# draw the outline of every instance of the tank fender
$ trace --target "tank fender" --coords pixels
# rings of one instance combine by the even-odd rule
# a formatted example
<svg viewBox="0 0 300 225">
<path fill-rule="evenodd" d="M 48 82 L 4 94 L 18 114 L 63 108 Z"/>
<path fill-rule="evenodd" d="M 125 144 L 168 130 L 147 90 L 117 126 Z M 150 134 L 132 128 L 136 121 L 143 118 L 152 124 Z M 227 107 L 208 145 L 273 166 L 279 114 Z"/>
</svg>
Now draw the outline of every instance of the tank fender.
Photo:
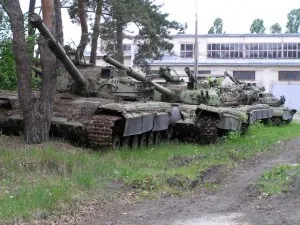
<svg viewBox="0 0 300 225">
<path fill-rule="evenodd" d="M 153 127 L 152 131 L 158 131 L 167 130 L 169 126 L 170 122 L 170 117 L 169 113 L 159 112 L 161 113 L 158 113 L 154 116 Z"/>
<path fill-rule="evenodd" d="M 237 115 L 235 115 L 235 114 L 223 111 L 220 108 L 216 107 L 209 106 L 203 105 L 199 105 L 201 106 L 198 106 L 195 112 L 198 119 L 199 117 L 206 116 L 217 117 L 219 121 L 218 121 L 216 125 L 219 129 L 228 130 L 240 130 L 242 125 L 243 120 Z"/>
<path fill-rule="evenodd" d="M 295 109 L 291 109 L 290 114 L 291 112 L 292 117 L 295 113 L 296 115 L 297 110 Z"/>
<path fill-rule="evenodd" d="M 180 106 L 172 106 L 172 108 L 169 114 L 171 124 L 172 123 L 174 123 L 180 120 L 184 119 L 183 113 L 182 115 L 180 108 L 178 107 Z"/>
<path fill-rule="evenodd" d="M 138 113 L 128 113 L 123 116 L 126 118 L 125 125 L 123 136 L 127 136 L 141 134 L 149 131 L 153 129 L 154 114 Z"/>
</svg>

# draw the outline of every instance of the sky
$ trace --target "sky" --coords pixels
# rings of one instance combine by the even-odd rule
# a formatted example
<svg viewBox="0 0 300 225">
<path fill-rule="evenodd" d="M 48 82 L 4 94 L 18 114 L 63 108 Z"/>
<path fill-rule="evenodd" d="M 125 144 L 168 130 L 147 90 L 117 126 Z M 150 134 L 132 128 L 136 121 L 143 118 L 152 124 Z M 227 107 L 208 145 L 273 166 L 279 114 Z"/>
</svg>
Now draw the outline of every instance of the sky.
<svg viewBox="0 0 300 225">
<path fill-rule="evenodd" d="M 232 33 L 250 33 L 250 27 L 254 19 L 258 18 L 263 19 L 266 28 L 266 33 L 269 33 L 270 26 L 275 23 L 279 23 L 284 31 L 286 30 L 287 14 L 293 9 L 300 8 L 300 0 L 282 0 L 278 1 L 270 0 L 154 0 L 158 4 L 163 4 L 162 12 L 169 14 L 169 20 L 175 20 L 181 23 L 187 23 L 188 27 L 185 33 L 192 34 L 195 32 L 195 13 L 197 8 L 198 16 L 198 34 L 206 34 L 216 18 L 219 17 L 223 20 L 223 29 L 227 34 Z M 76 43 L 80 40 L 80 27 L 71 23 L 68 16 L 66 9 L 62 9 L 63 18 L 64 36 L 66 43 L 73 41 Z M 20 0 L 21 6 L 24 12 L 27 11 L 29 4 L 29 0 Z M 40 0 L 37 0 L 37 6 L 40 6 Z"/>
</svg>

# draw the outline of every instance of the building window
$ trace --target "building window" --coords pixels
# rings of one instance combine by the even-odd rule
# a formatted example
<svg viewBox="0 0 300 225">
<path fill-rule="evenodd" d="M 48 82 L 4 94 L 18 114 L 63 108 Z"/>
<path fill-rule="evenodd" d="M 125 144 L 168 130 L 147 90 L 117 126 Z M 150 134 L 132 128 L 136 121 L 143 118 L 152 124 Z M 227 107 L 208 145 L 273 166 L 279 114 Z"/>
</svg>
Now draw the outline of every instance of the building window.
<svg viewBox="0 0 300 225">
<path fill-rule="evenodd" d="M 131 51 L 131 44 L 123 44 L 123 50 L 126 51 Z"/>
<path fill-rule="evenodd" d="M 181 58 L 193 58 L 194 46 L 194 44 L 181 44 L 181 48 L 180 55 Z"/>
<path fill-rule="evenodd" d="M 209 70 L 198 70 L 198 75 L 207 75 L 211 74 L 211 71 Z M 194 70 L 190 70 L 192 74 L 194 74 Z"/>
<path fill-rule="evenodd" d="M 243 58 L 243 44 L 235 43 L 228 43 L 226 44 L 208 44 L 207 47 L 207 57 L 210 58 L 233 58 Z"/>
<path fill-rule="evenodd" d="M 159 74 L 159 70 L 149 70 L 147 75 L 158 75 Z"/>
<path fill-rule="evenodd" d="M 255 71 L 233 71 L 233 77 L 237 78 L 239 80 L 253 80 L 254 82 L 255 78 Z"/>
<path fill-rule="evenodd" d="M 204 74 L 211 74 L 211 71 L 209 70 L 198 70 L 198 73 L 199 75 Z"/>
<path fill-rule="evenodd" d="M 279 71 L 278 74 L 278 80 L 281 81 L 300 81 L 300 71 Z"/>
<path fill-rule="evenodd" d="M 207 45 L 207 57 L 210 58 L 233 59 L 231 58 L 239 59 L 237 58 L 256 59 L 272 59 L 289 58 L 293 59 L 294 58 L 300 58 L 300 43 L 248 43 L 244 44 L 238 43 L 226 43 L 222 44 L 212 43 Z"/>
</svg>

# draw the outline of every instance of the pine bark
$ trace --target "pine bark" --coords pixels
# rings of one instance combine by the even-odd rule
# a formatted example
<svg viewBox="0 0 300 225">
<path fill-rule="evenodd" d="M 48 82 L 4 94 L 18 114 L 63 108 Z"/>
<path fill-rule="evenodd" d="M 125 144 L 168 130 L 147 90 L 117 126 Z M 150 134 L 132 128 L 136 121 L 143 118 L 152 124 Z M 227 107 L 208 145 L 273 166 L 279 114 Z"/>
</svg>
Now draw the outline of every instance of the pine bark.
<svg viewBox="0 0 300 225">
<path fill-rule="evenodd" d="M 28 51 L 28 47 L 25 36 L 24 20 L 19 1 L 17 0 L 0 0 L 0 3 L 10 18 L 13 36 L 13 49 L 15 56 L 16 68 L 18 76 L 18 95 L 23 117 L 24 127 L 24 138 L 27 144 L 35 144 L 44 142 L 49 139 L 49 132 L 52 115 L 52 110 L 54 99 L 56 83 L 55 66 L 55 58 L 48 48 L 45 39 L 42 49 L 42 67 L 44 76 L 43 77 L 40 97 L 33 96 L 31 89 L 31 78 L 30 57 Z M 43 7 L 46 12 L 44 15 L 44 20 L 49 25 L 53 25 L 53 18 L 52 20 L 53 11 L 51 11 L 52 0 L 42 1 Z"/>
<path fill-rule="evenodd" d="M 84 51 L 86 46 L 88 42 L 88 28 L 86 16 L 86 12 L 84 2 L 84 0 L 78 0 L 78 6 L 79 16 L 81 27 L 81 38 L 79 46 L 77 48 L 77 55 L 78 59 L 77 60 L 79 64 L 80 62 L 83 57 Z"/>
<path fill-rule="evenodd" d="M 116 60 L 121 63 L 124 64 L 124 59 L 123 42 L 123 38 L 124 40 L 123 33 L 123 27 L 124 23 L 122 22 L 117 20 L 116 23 L 116 36 L 117 34 L 116 43 L 116 50 L 117 54 L 116 56 Z"/>
<path fill-rule="evenodd" d="M 92 41 L 91 46 L 90 63 L 95 65 L 96 63 L 97 51 L 98 41 L 100 33 L 100 22 L 102 14 L 102 12 L 103 0 L 98 0 L 97 5 L 95 16 L 95 19 L 93 28 Z"/>
</svg>

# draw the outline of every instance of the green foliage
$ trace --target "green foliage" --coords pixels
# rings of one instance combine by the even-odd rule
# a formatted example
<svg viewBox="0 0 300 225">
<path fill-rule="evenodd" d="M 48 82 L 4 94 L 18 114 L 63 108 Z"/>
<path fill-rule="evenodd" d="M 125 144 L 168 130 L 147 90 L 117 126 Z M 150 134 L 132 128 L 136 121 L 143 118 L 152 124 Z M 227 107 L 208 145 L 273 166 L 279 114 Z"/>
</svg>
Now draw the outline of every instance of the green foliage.
<svg viewBox="0 0 300 225">
<path fill-rule="evenodd" d="M 220 34 L 224 33 L 223 30 L 223 21 L 222 19 L 218 17 L 218 18 L 215 19 L 212 27 L 209 29 L 208 34 Z"/>
<path fill-rule="evenodd" d="M 208 32 L 208 34 L 215 34 L 214 27 L 211 27 Z"/>
<path fill-rule="evenodd" d="M 149 148 L 140 149 L 135 151 L 122 149 L 117 151 L 99 152 L 93 152 L 76 148 L 58 142 L 33 147 L 14 145 L 17 141 L 5 136 L 0 136 L 0 185 L 1 189 L 0 196 L 0 223 L 22 217 L 30 217 L 42 212 L 46 214 L 63 210 L 72 210 L 72 206 L 76 206 L 76 202 L 87 202 L 98 198 L 109 198 L 111 185 L 122 191 L 125 185 L 129 188 L 134 188 L 137 197 L 154 197 L 164 195 L 180 195 L 185 191 L 192 190 L 193 184 L 201 185 L 205 188 L 214 188 L 217 184 L 199 180 L 204 173 L 212 168 L 231 168 L 238 162 L 253 156 L 268 149 L 280 140 L 285 140 L 300 135 L 300 125 L 294 124 L 282 127 L 268 127 L 257 124 L 251 128 L 245 136 L 233 133 L 224 141 L 213 145 L 202 146 L 190 144 L 167 143 Z"/>
<path fill-rule="evenodd" d="M 147 70 L 148 66 L 147 60 L 158 59 L 165 53 L 171 53 L 173 46 L 169 41 L 171 38 L 170 34 L 172 30 L 181 33 L 187 27 L 175 21 L 171 21 L 167 20 L 168 14 L 160 12 L 161 6 L 153 4 L 153 1 L 129 0 L 110 0 L 107 9 L 103 14 L 106 15 L 105 21 L 101 26 L 101 38 L 103 42 L 104 49 L 107 53 L 118 56 L 119 55 L 123 55 L 122 43 L 124 38 L 131 38 L 126 33 L 126 29 L 129 23 L 134 23 L 138 29 L 138 33 L 134 38 L 134 42 L 137 46 L 137 50 L 135 57 L 134 64 L 138 65 Z"/>
<path fill-rule="evenodd" d="M 300 7 L 299 9 L 295 9 L 291 10 L 287 16 L 288 17 L 288 21 L 286 26 L 287 30 L 286 33 L 297 33 L 299 32 L 300 22 Z"/>
<path fill-rule="evenodd" d="M 17 81 L 16 69 L 15 67 L 14 54 L 12 48 L 12 44 L 10 26 L 9 18 L 8 17 L 4 11 L 0 11 L 1 18 L 0 21 L 0 89 L 12 90 L 16 89 Z"/>
<path fill-rule="evenodd" d="M 293 182 L 293 178 L 292 176 L 296 174 L 300 175 L 300 167 L 299 165 L 295 166 L 287 165 L 278 165 L 272 169 L 263 173 L 260 179 L 257 184 L 263 197 L 268 197 L 268 196 L 281 194 L 289 189 L 289 185 Z"/>
<path fill-rule="evenodd" d="M 215 32 L 216 34 L 220 34 L 223 33 L 223 20 L 220 18 L 216 18 L 214 22 Z"/>
<path fill-rule="evenodd" d="M 2 14 L 0 22 L 0 79 L 0 89 L 9 90 L 17 90 L 17 77 L 15 61 L 13 49 L 13 44 L 11 38 L 10 22 L 6 14 L 0 11 Z M 27 37 L 28 49 L 33 60 L 34 51 L 33 53 L 36 37 Z M 38 88 L 40 83 L 40 78 L 33 75 L 32 80 L 32 84 L 34 89 Z"/>
<path fill-rule="evenodd" d="M 17 85 L 17 77 L 15 65 L 14 54 L 12 48 L 12 41 L 9 39 L 2 39 L 0 42 L 0 60 L 1 58 L 0 65 L 0 89 L 11 90 L 15 90 Z"/>
<path fill-rule="evenodd" d="M 264 25 L 264 23 L 262 19 L 255 19 L 251 25 L 250 30 L 251 33 L 264 33 L 266 29 Z"/>
<path fill-rule="evenodd" d="M 273 24 L 270 28 L 270 32 L 273 33 L 282 33 L 282 29 L 279 23 L 277 23 Z"/>
</svg>

